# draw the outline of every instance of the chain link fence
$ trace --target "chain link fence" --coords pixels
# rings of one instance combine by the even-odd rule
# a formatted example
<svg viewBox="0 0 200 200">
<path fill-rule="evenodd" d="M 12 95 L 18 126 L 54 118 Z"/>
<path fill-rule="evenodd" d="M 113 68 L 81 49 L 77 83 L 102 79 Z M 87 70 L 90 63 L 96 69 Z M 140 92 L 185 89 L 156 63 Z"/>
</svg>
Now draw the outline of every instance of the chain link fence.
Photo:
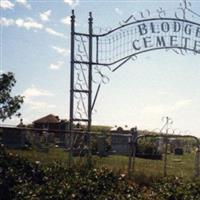
<svg viewBox="0 0 200 200">
<path fill-rule="evenodd" d="M 96 167 L 105 167 L 123 173 L 127 173 L 131 176 L 165 176 L 172 175 L 186 177 L 190 177 L 199 176 L 199 142 L 198 138 L 191 136 L 157 134 L 155 135 L 137 135 L 137 131 L 136 129 L 124 134 L 108 132 L 102 133 L 101 132 L 89 133 L 82 131 L 76 131 L 72 132 L 60 130 L 37 129 L 21 127 L 0 127 L 0 134 L 1 142 L 9 153 L 13 153 L 35 162 L 40 162 L 46 164 L 50 164 L 53 162 L 58 162 L 64 165 L 70 165 L 82 162 L 86 163 L 91 162 Z"/>
</svg>

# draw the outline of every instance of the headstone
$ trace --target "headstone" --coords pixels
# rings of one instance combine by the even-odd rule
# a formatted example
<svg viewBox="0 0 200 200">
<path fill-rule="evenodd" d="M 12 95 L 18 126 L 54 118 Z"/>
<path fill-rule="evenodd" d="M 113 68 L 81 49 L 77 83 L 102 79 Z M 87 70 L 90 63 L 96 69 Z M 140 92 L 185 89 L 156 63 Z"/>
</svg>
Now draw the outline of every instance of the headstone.
<svg viewBox="0 0 200 200">
<path fill-rule="evenodd" d="M 100 136 L 98 137 L 97 138 L 97 147 L 98 155 L 101 157 L 107 156 L 108 154 L 108 152 L 106 150 L 107 145 L 106 142 L 106 137 L 104 136 Z"/>
<path fill-rule="evenodd" d="M 35 137 L 35 144 L 38 148 L 39 147 L 41 146 L 40 141 L 40 134 L 37 130 L 35 133 L 34 131 Z"/>
<path fill-rule="evenodd" d="M 174 154 L 177 155 L 183 155 L 183 149 L 181 148 L 177 148 L 174 150 Z"/>
<path fill-rule="evenodd" d="M 65 144 L 64 144 L 66 148 L 70 148 L 70 144 L 71 146 L 70 141 L 70 133 L 66 133 L 62 136 L 64 137 Z"/>
<path fill-rule="evenodd" d="M 111 139 L 111 147 L 114 154 L 121 155 L 129 155 L 130 153 L 130 142 L 132 139 L 132 134 L 112 134 Z"/>
<path fill-rule="evenodd" d="M 59 134 L 59 145 L 60 147 L 64 147 L 69 148 L 70 146 L 70 134 L 65 132 L 65 131 L 69 130 L 69 122 L 64 120 L 61 120 L 59 127 L 59 128 L 61 131 Z"/>
<path fill-rule="evenodd" d="M 69 133 L 66 137 L 66 133 L 64 132 L 60 132 L 59 135 L 59 146 L 62 147 L 66 147 L 64 146 L 68 147 L 70 146 L 66 144 L 66 138 L 67 140 Z M 68 141 L 69 143 L 69 140 Z"/>
</svg>

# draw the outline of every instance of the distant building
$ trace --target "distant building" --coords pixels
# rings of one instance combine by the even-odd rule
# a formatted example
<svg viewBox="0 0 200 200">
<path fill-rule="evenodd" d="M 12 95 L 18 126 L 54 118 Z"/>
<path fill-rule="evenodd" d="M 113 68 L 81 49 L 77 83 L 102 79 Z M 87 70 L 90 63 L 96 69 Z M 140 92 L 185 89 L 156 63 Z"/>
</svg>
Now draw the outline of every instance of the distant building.
<svg viewBox="0 0 200 200">
<path fill-rule="evenodd" d="M 34 121 L 33 124 L 34 128 L 42 129 L 55 130 L 59 130 L 60 121 L 59 117 L 52 114 L 50 114 Z"/>
<path fill-rule="evenodd" d="M 1 127 L 0 131 L 1 133 L 2 141 L 5 146 L 11 148 L 23 148 L 25 147 L 27 142 L 30 143 L 34 143 L 39 146 L 42 143 L 56 143 L 60 145 L 60 146 L 64 146 L 68 145 L 69 141 L 69 135 L 65 131 L 69 130 L 69 121 L 65 120 L 60 120 L 58 116 L 51 114 L 49 114 L 32 122 L 30 129 L 27 127 L 23 124 L 23 120 L 21 119 L 19 124 L 15 127 Z M 34 129 L 32 131 L 31 128 L 32 128 Z"/>
<path fill-rule="evenodd" d="M 48 114 L 50 115 L 47 115 L 32 122 L 33 123 L 33 127 L 36 128 L 40 129 L 57 130 L 69 130 L 69 121 L 61 119 L 57 116 L 52 114 Z"/>
<path fill-rule="evenodd" d="M 69 130 L 69 121 L 65 120 L 61 120 L 58 116 L 52 114 L 48 114 L 50 115 L 47 115 L 34 121 L 33 122 L 33 128 L 41 129 L 45 129 L 45 136 L 47 141 L 52 141 L 56 139 L 54 138 L 59 138 L 59 145 L 63 146 L 66 145 L 67 141 L 68 141 L 68 137 L 67 137 L 65 132 L 62 132 Z M 47 131 L 48 129 L 48 133 Z"/>
</svg>

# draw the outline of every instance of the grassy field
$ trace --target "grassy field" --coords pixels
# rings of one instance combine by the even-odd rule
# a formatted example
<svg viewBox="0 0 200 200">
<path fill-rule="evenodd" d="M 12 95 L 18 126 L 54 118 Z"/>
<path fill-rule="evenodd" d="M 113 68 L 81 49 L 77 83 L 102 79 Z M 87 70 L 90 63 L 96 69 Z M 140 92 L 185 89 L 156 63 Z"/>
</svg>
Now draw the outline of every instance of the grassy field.
<svg viewBox="0 0 200 200">
<path fill-rule="evenodd" d="M 151 164 L 152 170 L 154 171 L 160 167 L 155 169 L 152 162 L 142 159 L 137 159 L 137 163 L 141 168 L 134 177 L 125 176 L 122 171 L 116 172 L 106 168 L 100 168 L 88 167 L 88 165 L 82 165 L 79 163 L 70 168 L 57 163 L 52 163 L 55 159 L 55 155 L 60 154 L 65 156 L 64 164 L 66 165 L 66 152 L 60 149 L 51 149 L 49 153 L 40 152 L 36 152 L 40 157 L 40 162 L 47 164 L 47 165 L 30 162 L 13 154 L 17 152 L 21 154 L 21 156 L 28 156 L 31 160 L 35 159 L 31 155 L 31 151 L 12 151 L 12 153 L 5 153 L 4 149 L 1 149 L 0 154 L 1 159 L 0 160 L 1 171 L 0 182 L 0 199 L 4 200 L 13 199 L 28 199 L 37 200 L 41 199 L 52 200 L 56 199 L 65 200 L 69 199 L 84 200 L 113 200 L 111 199 L 120 200 L 200 200 L 200 179 L 192 179 L 177 177 L 170 177 L 152 176 L 148 178 L 144 173 L 148 173 L 148 171 L 143 171 L 151 168 L 148 166 L 144 166 Z M 96 160 L 96 165 L 114 167 L 117 169 L 127 163 L 127 157 L 111 156 L 109 157 L 100 159 L 96 157 L 92 160 Z M 173 156 L 171 161 L 169 155 L 169 162 L 175 162 L 180 164 L 183 157 L 179 158 Z M 160 161 L 154 161 L 156 165 L 160 163 Z"/>
<path fill-rule="evenodd" d="M 19 155 L 28 159 L 32 161 L 40 161 L 42 164 L 47 165 L 53 162 L 59 162 L 67 166 L 68 157 L 68 153 L 64 149 L 60 148 L 50 148 L 48 151 L 44 149 L 43 151 L 38 149 L 24 150 L 15 150 L 7 149 L 8 152 Z M 168 155 L 167 170 L 167 175 L 172 175 L 189 178 L 194 176 L 194 171 L 195 153 L 185 154 L 182 156 L 178 156 L 171 154 Z M 155 177 L 163 175 L 163 160 L 150 160 L 146 159 L 136 158 L 135 161 L 135 175 L 138 176 Z M 127 172 L 128 164 L 128 157 L 124 156 L 119 156 L 114 155 L 110 156 L 101 158 L 97 156 L 93 156 L 92 160 L 96 167 L 105 167 L 110 168 L 116 171 L 120 171 L 124 173 Z M 75 157 L 73 162 L 82 162 L 84 158 Z"/>
</svg>

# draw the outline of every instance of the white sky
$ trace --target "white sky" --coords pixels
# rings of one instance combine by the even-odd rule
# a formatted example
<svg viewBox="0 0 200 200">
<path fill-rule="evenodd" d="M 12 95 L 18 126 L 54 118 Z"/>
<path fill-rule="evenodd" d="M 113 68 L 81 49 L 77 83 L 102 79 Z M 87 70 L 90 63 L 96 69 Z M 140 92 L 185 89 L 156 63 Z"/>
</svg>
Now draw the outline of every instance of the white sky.
<svg viewBox="0 0 200 200">
<path fill-rule="evenodd" d="M 54 1 L 48 0 L 38 1 L 18 0 L 14 1 L 8 0 L 2 0 L 0 5 L 1 19 L 1 58 L 0 67 L 3 72 L 11 71 L 15 73 L 17 81 L 14 91 L 15 94 L 21 94 L 26 97 L 21 112 L 25 123 L 29 123 L 38 118 L 50 113 L 58 115 L 62 118 L 69 119 L 69 88 L 70 66 L 70 19 L 71 9 L 75 9 L 76 19 L 76 30 L 82 32 L 87 32 L 88 15 L 89 11 L 93 11 L 94 27 L 108 27 L 115 28 L 122 20 L 127 19 L 132 13 L 137 15 L 141 11 L 145 12 L 148 9 L 155 14 L 157 9 L 161 7 L 171 14 L 175 12 L 180 5 L 180 0 L 163 1 L 165 0 L 139 1 L 86 1 L 60 0 Z M 183 56 L 170 51 L 159 50 L 140 55 L 136 61 L 130 61 L 118 70 L 110 75 L 110 82 L 102 87 L 95 108 L 98 111 L 93 114 L 93 124 L 117 125 L 122 126 L 127 125 L 130 127 L 137 125 L 139 129 L 146 129 L 151 130 L 162 127 L 161 117 L 167 116 L 171 117 L 174 121 L 173 128 L 199 136 L 200 136 L 200 56 L 190 54 Z M 191 9 L 200 14 L 200 1 L 191 1 Z M 200 18 L 187 13 L 188 19 L 199 22 Z M 8 120 L 4 123 L 11 124 L 16 124 L 20 120 L 13 118 L 12 120 Z M 181 9 L 176 12 L 181 16 Z"/>
</svg>

